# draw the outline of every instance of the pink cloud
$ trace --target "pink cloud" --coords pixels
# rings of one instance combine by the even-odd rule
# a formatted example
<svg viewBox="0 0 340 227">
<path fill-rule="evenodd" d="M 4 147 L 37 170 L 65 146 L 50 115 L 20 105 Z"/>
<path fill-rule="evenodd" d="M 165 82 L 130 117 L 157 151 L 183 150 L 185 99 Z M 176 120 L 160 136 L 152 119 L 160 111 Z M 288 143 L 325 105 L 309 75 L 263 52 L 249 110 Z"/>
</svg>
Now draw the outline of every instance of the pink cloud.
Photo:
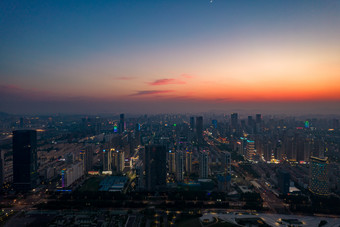
<svg viewBox="0 0 340 227">
<path fill-rule="evenodd" d="M 2 91 L 13 92 L 22 91 L 25 90 L 20 87 L 15 85 L 9 84 L 7 85 L 0 85 L 0 90 Z"/>
<path fill-rule="evenodd" d="M 188 79 L 191 79 L 195 77 L 193 75 L 185 74 L 181 74 L 181 77 Z"/>
<path fill-rule="evenodd" d="M 147 84 L 157 86 L 160 85 L 176 84 L 186 84 L 186 82 L 181 80 L 175 79 L 158 79 L 160 80 L 156 80 Z"/>
</svg>

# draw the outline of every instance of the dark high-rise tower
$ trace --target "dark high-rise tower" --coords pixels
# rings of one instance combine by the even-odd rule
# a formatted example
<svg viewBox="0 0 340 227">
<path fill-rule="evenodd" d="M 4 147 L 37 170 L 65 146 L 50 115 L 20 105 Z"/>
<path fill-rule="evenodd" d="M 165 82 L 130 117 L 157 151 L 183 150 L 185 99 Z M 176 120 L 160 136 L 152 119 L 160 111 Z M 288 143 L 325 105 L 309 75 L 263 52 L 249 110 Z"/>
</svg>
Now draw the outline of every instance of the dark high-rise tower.
<svg viewBox="0 0 340 227">
<path fill-rule="evenodd" d="M 254 124 L 252 116 L 248 116 L 248 122 L 247 122 L 249 127 L 253 127 Z"/>
<path fill-rule="evenodd" d="M 196 118 L 196 134 L 198 143 L 200 146 L 203 142 L 203 117 L 201 116 L 197 117 Z"/>
<path fill-rule="evenodd" d="M 0 190 L 1 192 L 3 188 L 4 178 L 4 152 L 1 151 L 1 148 L 0 150 Z"/>
<path fill-rule="evenodd" d="M 262 118 L 261 114 L 256 114 L 256 123 L 259 124 L 262 122 Z"/>
<path fill-rule="evenodd" d="M 145 146 L 145 160 L 144 158 L 145 177 L 146 189 L 150 191 L 154 191 L 159 188 L 165 186 L 166 186 L 166 148 L 165 146 L 157 145 L 147 145 L 149 146 Z"/>
<path fill-rule="evenodd" d="M 190 117 L 190 127 L 193 131 L 195 127 L 195 119 L 192 115 L 192 117 Z"/>
<path fill-rule="evenodd" d="M 13 183 L 15 190 L 20 191 L 28 191 L 36 186 L 38 174 L 37 173 L 37 134 L 35 130 L 17 130 L 13 132 Z"/>
<path fill-rule="evenodd" d="M 290 176 L 289 172 L 285 171 L 286 170 L 279 169 L 277 173 L 278 177 L 278 186 L 281 193 L 285 195 L 288 193 L 289 193 L 290 181 Z"/>
<path fill-rule="evenodd" d="M 199 153 L 199 177 L 203 179 L 207 179 L 209 174 L 209 152 L 204 150 Z"/>
<path fill-rule="evenodd" d="M 236 113 L 232 113 L 231 116 L 231 125 L 233 129 L 236 129 L 238 124 L 238 114 Z"/>
<path fill-rule="evenodd" d="M 93 162 L 93 147 L 91 146 L 87 146 L 85 150 L 84 162 L 84 166 L 85 174 L 86 174 L 90 171 L 92 170 Z"/>
<path fill-rule="evenodd" d="M 119 130 L 120 133 L 123 133 L 125 130 L 125 125 L 124 114 L 120 114 Z"/>
</svg>

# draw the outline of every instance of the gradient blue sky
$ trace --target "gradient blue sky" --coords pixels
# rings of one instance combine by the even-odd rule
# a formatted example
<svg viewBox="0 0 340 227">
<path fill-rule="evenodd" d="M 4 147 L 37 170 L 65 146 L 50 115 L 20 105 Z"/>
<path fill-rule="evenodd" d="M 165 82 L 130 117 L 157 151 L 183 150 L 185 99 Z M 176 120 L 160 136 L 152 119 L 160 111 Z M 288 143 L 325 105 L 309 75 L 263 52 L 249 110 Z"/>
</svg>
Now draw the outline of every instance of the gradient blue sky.
<svg viewBox="0 0 340 227">
<path fill-rule="evenodd" d="M 0 102 L 0 111 L 20 113 L 86 112 L 90 113 L 111 112 L 189 112 L 217 110 L 231 111 L 239 109 L 252 111 L 256 108 L 274 112 L 314 112 L 331 113 L 340 113 L 340 1 L 289 1 L 254 1 L 198 0 L 184 1 L 168 0 L 152 1 L 148 0 L 130 1 L 59 1 L 0 1 L 0 8 Z"/>
</svg>

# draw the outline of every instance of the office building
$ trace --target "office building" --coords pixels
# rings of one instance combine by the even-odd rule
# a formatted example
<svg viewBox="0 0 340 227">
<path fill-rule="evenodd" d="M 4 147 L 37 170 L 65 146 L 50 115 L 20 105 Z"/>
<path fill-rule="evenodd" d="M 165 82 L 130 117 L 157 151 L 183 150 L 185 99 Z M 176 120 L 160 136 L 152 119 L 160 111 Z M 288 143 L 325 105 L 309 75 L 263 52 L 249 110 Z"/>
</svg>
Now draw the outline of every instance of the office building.
<svg viewBox="0 0 340 227">
<path fill-rule="evenodd" d="M 196 118 L 196 135 L 198 144 L 201 145 L 203 144 L 203 117 L 201 116 L 197 117 Z"/>
<path fill-rule="evenodd" d="M 37 170 L 38 166 L 37 165 L 37 134 L 35 130 L 17 130 L 13 132 L 13 186 L 16 191 L 27 191 L 33 189 L 37 184 L 38 175 Z"/>
<path fill-rule="evenodd" d="M 261 133 L 262 131 L 262 124 L 263 126 L 262 122 L 262 118 L 261 114 L 256 114 L 256 128 L 255 126 L 256 130 L 256 133 Z"/>
<path fill-rule="evenodd" d="M 124 114 L 120 114 L 119 130 L 119 133 L 123 133 L 125 130 L 125 118 L 124 120 L 125 116 Z"/>
<path fill-rule="evenodd" d="M 313 157 L 314 156 L 310 157 L 310 177 L 309 190 L 313 193 L 319 195 L 328 195 L 329 193 L 329 186 L 328 165 L 328 158 L 321 158 Z"/>
<path fill-rule="evenodd" d="M 123 150 L 116 150 L 111 154 L 113 155 L 112 160 L 112 168 L 113 172 L 117 174 L 121 174 L 124 170 L 125 166 L 125 155 Z"/>
<path fill-rule="evenodd" d="M 253 117 L 252 116 L 248 116 L 248 120 L 247 123 L 249 127 L 253 127 L 254 125 Z"/>
<path fill-rule="evenodd" d="M 144 180 L 143 167 L 141 163 L 138 163 L 136 166 L 136 188 L 139 190 L 144 189 Z"/>
<path fill-rule="evenodd" d="M 103 171 L 112 171 L 112 152 L 116 151 L 114 150 L 116 149 L 110 148 L 108 149 L 103 149 L 102 153 L 103 155 Z"/>
<path fill-rule="evenodd" d="M 93 163 L 93 147 L 91 146 L 87 146 L 85 150 L 83 166 L 84 166 L 85 175 L 86 174 L 90 171 L 92 171 Z"/>
<path fill-rule="evenodd" d="M 62 188 L 71 186 L 74 182 L 78 180 L 84 175 L 83 168 L 83 163 L 81 162 L 77 162 L 77 163 L 70 165 L 66 168 L 64 168 L 61 172 L 61 186 L 64 187 Z"/>
<path fill-rule="evenodd" d="M 278 169 L 277 173 L 278 179 L 278 187 L 280 191 L 283 195 L 287 195 L 285 194 L 289 193 L 290 181 L 290 176 L 289 172 L 286 171 L 282 169 Z"/>
<path fill-rule="evenodd" d="M 262 120 L 262 115 L 260 114 L 256 114 L 256 124 L 261 124 Z"/>
<path fill-rule="evenodd" d="M 238 113 L 232 113 L 231 116 L 231 125 L 232 129 L 235 129 L 235 131 L 238 127 Z"/>
<path fill-rule="evenodd" d="M 168 169 L 169 173 L 175 174 L 176 170 L 175 154 L 175 152 L 170 150 L 168 153 Z"/>
<path fill-rule="evenodd" d="M 193 173 L 192 172 L 192 152 L 187 151 L 185 154 L 185 170 L 187 174 Z"/>
<path fill-rule="evenodd" d="M 194 130 L 195 128 L 195 119 L 192 115 L 192 117 L 190 117 L 190 126 L 191 130 Z"/>
<path fill-rule="evenodd" d="M 205 151 L 201 151 L 199 155 L 199 177 L 202 179 L 207 179 L 209 174 L 209 152 L 204 150 Z"/>
<path fill-rule="evenodd" d="M 254 157 L 256 153 L 255 150 L 255 141 L 249 140 L 247 140 L 246 149 L 246 156 L 245 154 L 246 158 L 245 156 L 246 159 L 252 161 L 250 160 L 254 160 Z"/>
<path fill-rule="evenodd" d="M 145 147 L 145 157 L 144 161 L 145 175 L 145 183 L 146 189 L 150 191 L 154 191 L 158 189 L 166 186 L 166 147 L 161 145 L 148 145 L 146 146 Z"/>
<path fill-rule="evenodd" d="M 217 129 L 218 125 L 218 121 L 214 119 L 213 121 L 212 119 L 212 125 L 214 129 Z"/>
<path fill-rule="evenodd" d="M 223 171 L 225 174 L 226 175 L 230 175 L 231 173 L 231 156 L 230 152 L 224 151 L 222 153 L 222 161 Z"/>
<path fill-rule="evenodd" d="M 229 152 L 225 151 L 224 151 L 222 152 L 221 153 L 221 165 L 222 169 L 221 173 L 217 175 L 218 190 L 222 192 L 224 192 L 229 191 L 230 187 L 231 179 L 231 155 Z"/>
<path fill-rule="evenodd" d="M 177 151 L 176 154 L 176 180 L 180 182 L 182 182 L 184 179 L 184 155 L 183 151 Z"/>
<path fill-rule="evenodd" d="M 72 152 L 69 152 L 69 153 L 65 155 L 65 160 L 66 164 L 73 164 L 74 158 L 74 156 Z"/>
<path fill-rule="evenodd" d="M 4 180 L 4 152 L 0 150 L 0 192 L 3 188 Z"/>
</svg>

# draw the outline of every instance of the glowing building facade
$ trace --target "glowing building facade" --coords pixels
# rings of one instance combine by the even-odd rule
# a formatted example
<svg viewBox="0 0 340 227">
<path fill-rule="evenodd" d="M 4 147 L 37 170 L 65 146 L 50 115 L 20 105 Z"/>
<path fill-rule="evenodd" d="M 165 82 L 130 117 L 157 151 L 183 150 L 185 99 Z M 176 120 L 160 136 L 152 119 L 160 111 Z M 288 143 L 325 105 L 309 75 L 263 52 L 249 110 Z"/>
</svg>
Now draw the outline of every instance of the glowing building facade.
<svg viewBox="0 0 340 227">
<path fill-rule="evenodd" d="M 185 154 L 185 170 L 187 174 L 193 173 L 192 172 L 192 152 L 187 151 Z"/>
<path fill-rule="evenodd" d="M 118 173 L 116 174 L 122 173 L 125 167 L 125 158 L 124 151 L 119 151 L 117 150 L 112 153 L 113 157 L 112 162 L 112 168 L 113 172 Z"/>
<path fill-rule="evenodd" d="M 328 158 L 324 158 L 310 157 L 310 177 L 309 190 L 313 193 L 319 195 L 328 195 L 329 193 L 329 187 L 328 166 Z"/>
<path fill-rule="evenodd" d="M 175 153 L 175 152 L 170 150 L 168 154 L 168 167 L 169 173 L 173 173 L 173 175 L 176 171 Z"/>
<path fill-rule="evenodd" d="M 184 177 L 184 156 L 183 151 L 177 151 L 176 154 L 176 177 L 177 181 L 183 181 Z"/>
<path fill-rule="evenodd" d="M 255 142 L 251 140 L 247 140 L 246 151 L 246 159 L 249 160 L 253 160 L 254 158 L 255 153 L 256 155 L 255 148 Z"/>
</svg>

